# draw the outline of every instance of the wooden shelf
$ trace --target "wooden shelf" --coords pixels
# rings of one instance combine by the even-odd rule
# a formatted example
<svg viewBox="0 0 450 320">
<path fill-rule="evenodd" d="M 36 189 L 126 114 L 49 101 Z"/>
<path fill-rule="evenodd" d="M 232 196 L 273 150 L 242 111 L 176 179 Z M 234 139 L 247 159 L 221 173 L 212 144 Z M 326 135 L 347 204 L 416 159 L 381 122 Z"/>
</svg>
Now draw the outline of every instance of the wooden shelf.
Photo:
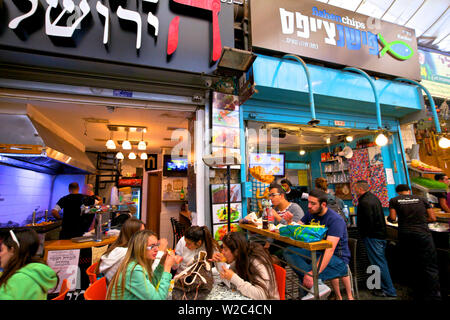
<svg viewBox="0 0 450 320">
<path fill-rule="evenodd" d="M 408 164 L 408 169 L 409 169 L 416 172 L 423 174 L 441 174 L 445 173 L 441 171 L 442 172 L 438 172 L 424 171 L 420 170 L 416 168 L 412 167 L 409 165 Z"/>
</svg>

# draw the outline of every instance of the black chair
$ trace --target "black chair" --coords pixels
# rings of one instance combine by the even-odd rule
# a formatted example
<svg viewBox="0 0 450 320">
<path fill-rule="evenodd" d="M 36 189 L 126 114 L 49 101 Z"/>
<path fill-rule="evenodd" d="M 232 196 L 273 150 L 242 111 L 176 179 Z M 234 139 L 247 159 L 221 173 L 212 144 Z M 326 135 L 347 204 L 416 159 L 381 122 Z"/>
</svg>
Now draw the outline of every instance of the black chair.
<svg viewBox="0 0 450 320">
<path fill-rule="evenodd" d="M 348 243 L 349 249 L 351 253 L 351 259 L 349 265 L 350 270 L 349 274 L 352 287 L 353 294 L 355 299 L 359 299 L 358 283 L 357 276 L 357 244 L 358 240 L 354 238 L 348 238 Z"/>
<path fill-rule="evenodd" d="M 172 227 L 173 235 L 173 244 L 172 248 L 175 248 L 176 243 L 183 237 L 185 229 L 185 226 L 177 220 L 174 218 L 172 217 L 170 218 Z"/>
</svg>

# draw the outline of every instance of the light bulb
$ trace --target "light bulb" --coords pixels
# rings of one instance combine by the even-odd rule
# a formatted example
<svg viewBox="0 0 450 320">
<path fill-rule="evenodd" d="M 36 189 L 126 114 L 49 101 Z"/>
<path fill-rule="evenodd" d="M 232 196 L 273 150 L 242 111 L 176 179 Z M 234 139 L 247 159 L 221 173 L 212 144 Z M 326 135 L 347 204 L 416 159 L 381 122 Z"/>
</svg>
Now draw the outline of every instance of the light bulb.
<svg viewBox="0 0 450 320">
<path fill-rule="evenodd" d="M 388 142 L 388 138 L 382 133 L 380 133 L 376 138 L 376 140 L 375 141 L 378 146 L 385 146 Z"/>
<path fill-rule="evenodd" d="M 127 140 L 125 140 L 124 142 L 123 140 L 122 147 L 124 150 L 131 150 L 132 146 L 131 148 L 131 143 Z"/>
<path fill-rule="evenodd" d="M 304 151 L 306 150 L 301 149 L 303 150 L 300 150 L 299 154 L 303 156 L 303 154 L 304 156 L 306 152 Z"/>
<path fill-rule="evenodd" d="M 450 140 L 444 137 L 441 137 L 438 142 L 439 147 L 445 149 L 449 147 L 450 147 Z"/>
<path fill-rule="evenodd" d="M 136 159 L 136 157 L 135 153 L 131 152 L 128 156 L 128 158 L 132 160 Z"/>
<path fill-rule="evenodd" d="M 138 145 L 138 150 L 146 150 L 146 143 L 144 141 L 140 141 Z"/>
<path fill-rule="evenodd" d="M 120 160 L 124 159 L 124 154 L 123 156 L 122 152 L 118 152 L 116 155 L 116 158 Z"/>
<path fill-rule="evenodd" d="M 346 136 L 346 141 L 348 142 L 352 142 L 353 140 L 353 136 Z"/>
<path fill-rule="evenodd" d="M 330 137 L 327 137 L 326 140 L 326 144 L 330 144 L 331 142 L 331 141 Z"/>
<path fill-rule="evenodd" d="M 140 159 L 143 160 L 147 160 L 148 158 L 146 153 L 142 153 L 140 156 Z"/>
<path fill-rule="evenodd" d="M 116 149 L 116 146 L 113 140 L 111 139 L 107 141 L 106 144 L 107 149 Z"/>
</svg>

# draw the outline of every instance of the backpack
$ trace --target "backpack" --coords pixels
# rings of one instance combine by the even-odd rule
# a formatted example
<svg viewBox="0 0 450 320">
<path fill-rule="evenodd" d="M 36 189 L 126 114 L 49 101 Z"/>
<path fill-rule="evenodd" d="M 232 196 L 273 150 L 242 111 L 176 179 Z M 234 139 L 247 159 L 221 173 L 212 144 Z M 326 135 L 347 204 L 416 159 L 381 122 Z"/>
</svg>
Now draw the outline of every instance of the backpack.
<svg viewBox="0 0 450 320">
<path fill-rule="evenodd" d="M 339 205 L 336 200 L 336 197 L 331 195 L 329 195 L 327 203 L 327 207 L 331 209 L 337 213 L 343 218 L 347 225 L 348 220 L 343 210 Z"/>
</svg>

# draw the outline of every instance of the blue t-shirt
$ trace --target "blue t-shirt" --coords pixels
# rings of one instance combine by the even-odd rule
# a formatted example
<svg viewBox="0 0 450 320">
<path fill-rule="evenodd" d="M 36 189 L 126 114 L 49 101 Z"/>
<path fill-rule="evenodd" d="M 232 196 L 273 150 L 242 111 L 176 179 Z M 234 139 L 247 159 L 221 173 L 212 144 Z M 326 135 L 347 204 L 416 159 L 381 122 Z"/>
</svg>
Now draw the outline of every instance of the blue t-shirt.
<svg viewBox="0 0 450 320">
<path fill-rule="evenodd" d="M 351 254 L 348 245 L 348 236 L 346 223 L 342 217 L 331 209 L 329 208 L 324 216 L 313 215 L 308 212 L 305 214 L 301 220 L 303 223 L 308 224 L 314 219 L 314 222 L 319 222 L 321 226 L 324 225 L 328 228 L 327 232 L 327 236 L 332 236 L 340 238 L 338 243 L 333 254 L 342 259 L 345 263 L 349 263 Z"/>
</svg>

